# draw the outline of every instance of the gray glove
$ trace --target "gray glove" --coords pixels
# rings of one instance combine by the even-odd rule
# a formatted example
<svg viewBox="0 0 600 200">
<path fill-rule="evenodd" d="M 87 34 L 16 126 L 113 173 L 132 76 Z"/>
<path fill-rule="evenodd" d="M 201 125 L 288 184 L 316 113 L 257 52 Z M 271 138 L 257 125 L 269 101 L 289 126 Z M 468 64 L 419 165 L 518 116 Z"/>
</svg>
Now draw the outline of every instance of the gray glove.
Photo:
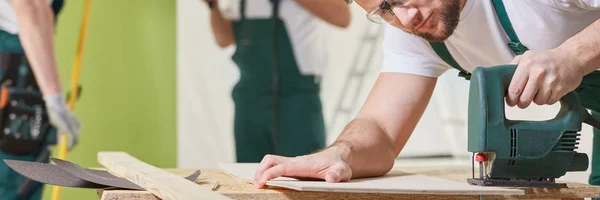
<svg viewBox="0 0 600 200">
<path fill-rule="evenodd" d="M 44 98 L 49 118 L 51 124 L 57 128 L 59 132 L 58 136 L 60 136 L 60 133 L 65 132 L 68 134 L 68 147 L 69 151 L 78 144 L 78 139 L 81 127 L 80 121 L 76 117 L 72 111 L 68 109 L 65 99 L 62 94 L 54 96 L 45 96 Z"/>
</svg>

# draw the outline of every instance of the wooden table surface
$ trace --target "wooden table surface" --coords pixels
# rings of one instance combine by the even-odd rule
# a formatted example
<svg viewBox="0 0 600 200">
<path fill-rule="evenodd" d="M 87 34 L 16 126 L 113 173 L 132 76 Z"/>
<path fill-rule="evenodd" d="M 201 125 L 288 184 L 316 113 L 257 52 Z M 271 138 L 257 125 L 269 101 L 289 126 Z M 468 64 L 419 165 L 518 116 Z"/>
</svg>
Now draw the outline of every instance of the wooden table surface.
<svg viewBox="0 0 600 200">
<path fill-rule="evenodd" d="M 357 193 L 303 192 L 279 188 L 257 189 L 248 183 L 230 176 L 219 170 L 213 169 L 201 169 L 201 175 L 195 182 L 202 187 L 212 188 L 216 180 L 219 181 L 220 185 L 215 191 L 220 193 L 233 199 L 263 199 L 267 200 L 276 199 L 305 199 L 309 200 L 326 199 L 411 199 L 438 199 L 442 200 L 455 199 L 479 199 L 479 196 L 471 195 L 429 195 L 417 194 L 413 195 L 401 194 L 379 194 Z M 576 183 L 568 183 L 568 188 L 531 188 L 525 189 L 525 195 L 503 196 L 499 195 L 489 196 L 485 196 L 485 199 L 579 199 L 595 197 L 600 197 L 600 187 Z M 462 182 L 466 182 L 467 177 L 472 177 L 471 168 L 466 166 L 438 166 L 434 167 L 401 167 L 392 169 L 409 173 L 415 173 Z M 158 200 L 160 199 L 146 191 L 116 190 L 99 190 L 98 194 L 101 200 Z M 197 169 L 165 169 L 168 171 L 183 177 L 191 174 Z"/>
</svg>

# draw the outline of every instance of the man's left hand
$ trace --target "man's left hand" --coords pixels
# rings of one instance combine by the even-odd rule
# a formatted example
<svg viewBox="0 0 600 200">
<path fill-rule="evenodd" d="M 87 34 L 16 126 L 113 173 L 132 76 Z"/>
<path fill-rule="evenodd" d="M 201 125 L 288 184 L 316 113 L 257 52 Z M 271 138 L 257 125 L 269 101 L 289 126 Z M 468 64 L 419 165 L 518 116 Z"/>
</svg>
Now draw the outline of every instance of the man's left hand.
<svg viewBox="0 0 600 200">
<path fill-rule="evenodd" d="M 582 68 L 566 53 L 553 48 L 552 50 L 540 51 L 529 50 L 522 55 L 516 57 L 511 64 L 516 64 L 517 68 L 512 78 L 506 99 L 507 104 L 512 107 L 516 105 L 520 108 L 526 108 L 533 102 L 538 105 L 551 105 L 559 101 L 563 96 L 577 88 L 581 82 L 584 74 Z"/>
</svg>

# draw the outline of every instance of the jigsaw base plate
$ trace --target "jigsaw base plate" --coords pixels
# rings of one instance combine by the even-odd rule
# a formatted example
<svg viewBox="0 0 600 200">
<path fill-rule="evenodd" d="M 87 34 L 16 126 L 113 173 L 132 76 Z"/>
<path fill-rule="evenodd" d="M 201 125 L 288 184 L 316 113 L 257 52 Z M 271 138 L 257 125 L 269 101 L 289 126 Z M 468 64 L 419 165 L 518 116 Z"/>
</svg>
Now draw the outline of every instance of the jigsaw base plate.
<svg viewBox="0 0 600 200">
<path fill-rule="evenodd" d="M 488 186 L 511 187 L 525 187 L 548 188 L 567 188 L 567 183 L 558 183 L 554 182 L 544 181 L 530 180 L 532 181 L 524 180 L 513 180 L 491 179 L 469 178 L 468 177 L 467 182 L 472 185 L 484 186 Z"/>
</svg>

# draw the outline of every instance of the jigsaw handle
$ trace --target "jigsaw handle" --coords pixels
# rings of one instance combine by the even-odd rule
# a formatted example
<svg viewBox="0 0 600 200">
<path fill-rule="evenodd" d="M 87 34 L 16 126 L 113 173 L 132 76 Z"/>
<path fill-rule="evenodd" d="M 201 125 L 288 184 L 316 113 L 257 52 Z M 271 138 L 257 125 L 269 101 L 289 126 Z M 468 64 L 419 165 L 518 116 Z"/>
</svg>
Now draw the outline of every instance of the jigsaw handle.
<svg viewBox="0 0 600 200">
<path fill-rule="evenodd" d="M 549 120 L 543 121 L 512 121 L 515 122 L 514 126 L 528 128 L 532 127 L 538 129 L 542 127 L 547 127 L 550 129 L 554 129 L 554 124 L 560 124 L 560 126 L 573 125 L 573 127 L 567 127 L 574 130 L 579 131 L 581 123 L 586 117 L 584 116 L 589 114 L 586 109 L 583 108 L 580 102 L 579 97 L 576 92 L 572 91 L 562 97 L 559 102 L 561 106 L 559 111 L 555 118 Z M 502 83 L 503 98 L 507 96 L 509 86 L 515 71 L 516 71 L 517 65 L 507 65 L 507 72 Z M 570 123 L 576 121 L 579 123 Z M 505 114 L 504 116 L 505 120 L 506 118 Z"/>
<path fill-rule="evenodd" d="M 568 93 L 560 99 L 561 108 L 555 118 L 543 121 L 528 121 L 510 120 L 506 119 L 505 110 L 505 98 L 511 81 L 516 69 L 517 65 L 501 65 L 490 67 L 479 67 L 474 70 L 472 75 L 470 101 L 475 101 L 477 105 L 470 103 L 469 113 L 470 117 L 479 118 L 488 120 L 481 126 L 486 126 L 496 124 L 498 125 L 503 124 L 513 129 L 556 130 L 557 127 L 562 127 L 568 129 L 564 131 L 579 131 L 581 128 L 581 122 L 585 119 L 589 119 L 586 115 L 590 115 L 580 102 L 579 97 L 576 92 L 572 91 Z M 476 126 L 474 130 L 479 129 L 484 127 Z"/>
</svg>

